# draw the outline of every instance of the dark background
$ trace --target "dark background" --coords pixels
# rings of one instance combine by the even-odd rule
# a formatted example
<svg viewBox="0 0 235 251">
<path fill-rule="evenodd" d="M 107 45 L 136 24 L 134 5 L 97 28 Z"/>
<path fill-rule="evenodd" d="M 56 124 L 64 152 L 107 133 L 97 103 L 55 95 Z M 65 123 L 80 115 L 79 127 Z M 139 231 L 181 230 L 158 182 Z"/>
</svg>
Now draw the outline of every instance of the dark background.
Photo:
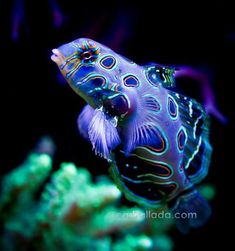
<svg viewBox="0 0 235 251">
<path fill-rule="evenodd" d="M 191 231 L 189 235 L 183 236 L 175 230 L 172 234 L 177 250 L 198 250 L 206 247 L 210 250 L 220 247 L 226 250 L 231 240 L 229 227 L 234 219 L 233 210 L 232 181 L 234 165 L 232 161 L 233 139 L 234 128 L 232 120 L 234 116 L 233 91 L 234 82 L 235 30 L 232 11 L 232 7 L 223 2 L 214 2 L 198 1 L 186 3 L 162 1 L 143 1 L 138 4 L 127 1 L 113 1 L 112 6 L 101 2 L 90 3 L 86 1 L 58 1 L 61 9 L 65 15 L 63 24 L 59 29 L 54 27 L 50 8 L 47 1 L 26 1 L 25 8 L 25 24 L 20 28 L 19 38 L 14 41 L 11 37 L 11 32 L 13 1 L 8 1 L 1 9 L 0 51 L 1 59 L 1 136 L 0 173 L 3 175 L 21 163 L 40 137 L 47 134 L 53 137 L 57 147 L 54 168 L 58 168 L 61 161 L 74 162 L 79 166 L 88 167 L 94 175 L 107 172 L 108 164 L 94 155 L 89 144 L 78 135 L 76 125 L 76 118 L 85 103 L 58 77 L 58 71 L 54 63 L 50 60 L 51 50 L 64 43 L 80 37 L 89 37 L 105 44 L 140 64 L 155 62 L 163 64 L 182 65 L 188 65 L 208 70 L 212 78 L 212 86 L 219 109 L 228 119 L 228 124 L 223 124 L 212 117 L 211 136 L 211 142 L 214 149 L 210 171 L 206 181 L 214 185 L 217 191 L 216 197 L 212 202 L 213 216 L 209 223 L 201 229 Z M 182 84 L 186 93 L 201 101 L 198 84 L 191 81 Z"/>
</svg>

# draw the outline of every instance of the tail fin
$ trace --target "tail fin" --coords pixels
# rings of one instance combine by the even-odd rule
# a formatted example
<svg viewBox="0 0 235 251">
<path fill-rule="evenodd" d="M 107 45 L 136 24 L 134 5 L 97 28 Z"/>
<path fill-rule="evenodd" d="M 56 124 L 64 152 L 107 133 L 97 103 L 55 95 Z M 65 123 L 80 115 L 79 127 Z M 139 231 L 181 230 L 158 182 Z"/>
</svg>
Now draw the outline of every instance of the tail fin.
<svg viewBox="0 0 235 251">
<path fill-rule="evenodd" d="M 200 195 L 196 189 L 194 189 L 177 198 L 171 210 L 176 221 L 176 225 L 179 230 L 184 234 L 188 233 L 191 227 L 195 228 L 203 226 L 208 220 L 211 214 L 211 210 L 210 206 L 206 200 Z"/>
</svg>

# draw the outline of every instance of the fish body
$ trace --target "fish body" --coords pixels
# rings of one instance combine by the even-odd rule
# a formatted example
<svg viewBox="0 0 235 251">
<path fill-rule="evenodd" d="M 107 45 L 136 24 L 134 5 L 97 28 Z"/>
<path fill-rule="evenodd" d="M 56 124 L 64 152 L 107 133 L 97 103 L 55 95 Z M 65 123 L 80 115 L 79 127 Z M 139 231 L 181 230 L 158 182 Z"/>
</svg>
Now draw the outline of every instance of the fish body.
<svg viewBox="0 0 235 251">
<path fill-rule="evenodd" d="M 116 183 L 129 200 L 133 201 L 147 208 L 156 209 L 167 204 L 173 213 L 185 213 L 194 212 L 198 215 L 196 219 L 177 219 L 177 226 L 183 232 L 188 232 L 189 228 L 203 225 L 210 216 L 210 208 L 206 201 L 201 197 L 195 188 L 195 184 L 199 183 L 207 174 L 212 150 L 209 140 L 209 119 L 203 107 L 196 101 L 181 94 L 174 92 L 175 83 L 174 74 L 174 68 L 153 64 L 145 66 L 139 65 L 120 55 L 103 45 L 90 39 L 81 38 L 53 50 L 52 60 L 57 64 L 61 72 L 74 91 L 88 103 L 78 117 L 78 127 L 81 134 L 90 141 L 96 154 L 110 161 L 110 172 Z"/>
</svg>

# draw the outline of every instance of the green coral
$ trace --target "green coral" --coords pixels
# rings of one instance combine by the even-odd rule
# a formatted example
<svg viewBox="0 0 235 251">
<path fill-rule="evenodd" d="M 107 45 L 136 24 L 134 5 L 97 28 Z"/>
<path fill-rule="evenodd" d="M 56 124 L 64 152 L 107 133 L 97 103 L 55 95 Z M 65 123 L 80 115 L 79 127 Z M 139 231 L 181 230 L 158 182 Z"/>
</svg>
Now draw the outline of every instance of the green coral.
<svg viewBox="0 0 235 251">
<path fill-rule="evenodd" d="M 142 234 L 143 235 L 135 236 L 131 235 L 127 235 L 122 239 L 118 241 L 114 244 L 113 249 L 115 251 L 124 251 L 122 250 L 129 251 L 135 250 L 142 251 L 153 250 L 153 242 L 151 238 L 147 236 Z M 125 246 L 125 250 L 124 248 Z"/>
<path fill-rule="evenodd" d="M 48 176 L 52 168 L 52 160 L 50 156 L 46 154 L 41 154 L 31 153 L 28 157 L 24 163 L 15 169 L 2 179 L 2 189 L 0 199 L 0 207 L 1 217 L 7 217 L 8 213 L 10 216 L 13 212 L 16 213 L 23 210 L 24 208 L 28 208 L 32 206 L 32 202 L 34 198 L 35 193 L 39 188 Z"/>
<path fill-rule="evenodd" d="M 200 193 L 201 193 L 204 198 L 210 201 L 211 200 L 215 197 L 216 191 L 215 187 L 211 185 L 207 184 L 202 184 L 204 185 L 200 185 L 198 189 Z"/>
<path fill-rule="evenodd" d="M 23 250 L 50 251 L 91 251 L 130 251 L 148 251 L 152 250 L 171 251 L 174 245 L 171 239 L 167 234 L 174 224 L 172 219 L 147 217 L 155 211 L 146 211 L 142 208 L 125 206 L 121 203 L 122 193 L 108 176 L 99 176 L 94 179 L 89 171 L 83 167 L 77 168 L 74 163 L 62 163 L 57 171 L 52 171 L 52 160 L 54 146 L 50 139 L 44 138 L 38 146 L 28 157 L 25 162 L 2 178 L 2 189 L 0 199 L 0 218 L 2 223 L 0 245 L 0 249 L 6 251 Z M 211 199 L 214 195 L 212 187 L 208 185 L 200 187 L 200 191 L 207 199 Z"/>
</svg>

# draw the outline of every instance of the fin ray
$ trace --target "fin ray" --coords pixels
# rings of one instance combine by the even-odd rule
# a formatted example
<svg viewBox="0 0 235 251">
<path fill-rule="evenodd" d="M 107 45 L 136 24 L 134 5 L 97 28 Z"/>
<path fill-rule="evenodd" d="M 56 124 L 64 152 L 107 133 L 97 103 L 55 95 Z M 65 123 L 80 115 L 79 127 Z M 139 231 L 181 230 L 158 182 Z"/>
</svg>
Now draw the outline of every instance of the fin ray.
<svg viewBox="0 0 235 251">
<path fill-rule="evenodd" d="M 111 117 L 108 118 L 104 112 L 102 107 L 99 109 L 95 109 L 93 118 L 92 119 L 89 124 L 88 129 L 88 135 L 96 154 L 108 160 L 112 159 L 111 158 L 111 152 L 120 142 L 121 141 L 117 130 L 115 122 L 115 118 Z"/>
<path fill-rule="evenodd" d="M 85 139 L 89 140 L 88 130 L 89 124 L 92 119 L 94 115 L 95 110 L 89 105 L 87 105 L 83 108 L 82 112 L 79 115 L 77 120 L 77 124 L 79 132 Z"/>
</svg>

